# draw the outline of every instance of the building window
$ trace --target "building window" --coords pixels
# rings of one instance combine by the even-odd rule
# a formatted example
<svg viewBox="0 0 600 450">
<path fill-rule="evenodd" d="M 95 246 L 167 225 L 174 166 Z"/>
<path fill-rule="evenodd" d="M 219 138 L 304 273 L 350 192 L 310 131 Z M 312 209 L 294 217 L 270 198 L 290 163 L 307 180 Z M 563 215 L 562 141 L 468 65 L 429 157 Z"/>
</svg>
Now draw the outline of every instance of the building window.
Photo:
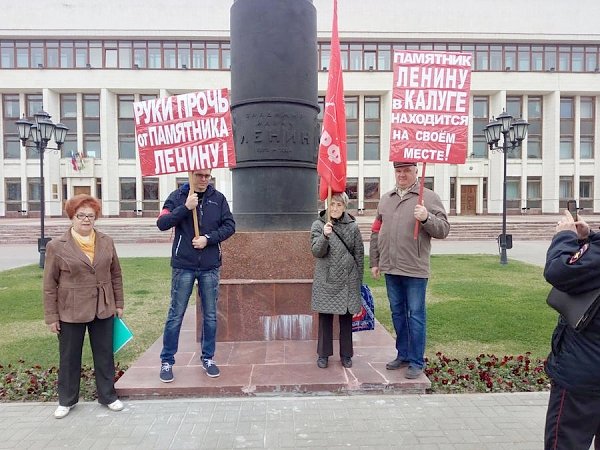
<svg viewBox="0 0 600 450">
<path fill-rule="evenodd" d="M 593 151 L 595 134 L 594 131 L 595 115 L 594 106 L 595 97 L 581 97 L 580 104 L 580 159 L 594 159 Z"/>
<path fill-rule="evenodd" d="M 517 48 L 517 52 L 518 70 L 521 71 L 530 71 L 530 47 L 526 45 L 519 45 Z"/>
<path fill-rule="evenodd" d="M 573 149 L 574 137 L 574 98 L 561 98 L 560 103 L 560 159 L 573 159 L 574 157 Z"/>
<path fill-rule="evenodd" d="M 44 67 L 52 68 L 79 69 L 89 66 L 96 68 L 145 68 L 158 69 L 165 68 L 230 69 L 230 42 L 198 41 L 138 41 L 124 40 L 86 41 L 54 40 L 50 41 L 4 40 L 0 44 L 0 69 L 22 69 Z M 390 71 L 392 50 L 425 50 L 450 51 L 471 53 L 474 58 L 474 71 L 536 71 L 595 72 L 598 68 L 598 46 L 512 45 L 481 43 L 476 44 L 446 43 L 391 43 L 356 42 L 340 44 L 342 70 L 362 71 Z M 327 70 L 330 63 L 330 42 L 318 43 L 319 70 Z"/>
<path fill-rule="evenodd" d="M 61 156 L 64 158 L 70 158 L 78 152 L 77 143 L 77 94 L 60 94 L 60 122 L 67 126 L 69 130 L 65 138 L 65 141 L 61 149 Z"/>
<path fill-rule="evenodd" d="M 574 199 L 574 191 L 573 176 L 559 176 L 559 209 L 565 209 L 567 205 L 567 201 Z"/>
<path fill-rule="evenodd" d="M 391 70 L 391 45 L 387 44 L 379 44 L 378 47 L 378 52 L 377 65 L 376 70 L 387 71 Z"/>
<path fill-rule="evenodd" d="M 523 104 L 523 100 L 520 96 L 518 97 L 507 97 L 506 102 L 506 112 L 512 116 L 515 119 L 521 118 L 523 114 L 522 109 Z M 509 150 L 507 156 L 510 159 L 521 159 L 522 147 L 510 148 L 510 145 Z"/>
<path fill-rule="evenodd" d="M 347 138 L 347 161 L 358 161 L 358 133 L 359 127 L 358 123 L 359 113 L 358 108 L 359 106 L 358 97 L 345 97 L 346 124 Z"/>
<path fill-rule="evenodd" d="M 527 148 L 527 159 L 542 159 L 542 125 L 543 121 L 542 108 L 542 97 L 528 97 L 528 122 L 529 124 L 526 142 Z"/>
<path fill-rule="evenodd" d="M 41 197 L 40 178 L 27 178 L 28 200 L 28 205 L 27 207 L 28 211 L 40 211 Z"/>
<path fill-rule="evenodd" d="M 583 72 L 585 63 L 584 60 L 584 48 L 579 46 L 573 46 L 571 50 L 571 72 Z"/>
<path fill-rule="evenodd" d="M 74 43 L 71 41 L 60 41 L 60 68 L 74 68 Z"/>
<path fill-rule="evenodd" d="M 481 71 L 485 71 L 489 70 L 489 45 L 476 45 L 475 50 L 475 65 L 474 70 Z"/>
<path fill-rule="evenodd" d="M 96 158 L 101 158 L 100 133 L 100 102 L 99 95 L 95 94 L 83 94 L 83 152 L 85 157 Z"/>
<path fill-rule="evenodd" d="M 10 69 L 15 67 L 15 41 L 0 41 L 0 67 L 4 69 Z"/>
<path fill-rule="evenodd" d="M 86 41 L 79 41 L 75 43 L 75 67 L 80 68 L 85 68 L 89 62 L 89 52 L 88 45 Z"/>
<path fill-rule="evenodd" d="M 483 129 L 489 124 L 489 97 L 475 96 L 473 99 L 473 144 L 471 158 L 488 158 L 488 153 L 489 147 L 486 141 Z"/>
<path fill-rule="evenodd" d="M 455 213 L 456 209 L 456 177 L 450 177 L 449 181 L 450 183 L 450 211 Z"/>
<path fill-rule="evenodd" d="M 377 209 L 378 204 L 380 199 L 380 178 L 364 178 L 364 208 L 373 210 Z"/>
<path fill-rule="evenodd" d="M 143 211 L 159 211 L 159 182 L 158 178 L 142 178 L 143 188 L 143 192 L 142 207 Z"/>
<path fill-rule="evenodd" d="M 159 69 L 162 67 L 161 54 L 161 43 L 156 41 L 148 42 L 148 68 L 153 69 Z"/>
<path fill-rule="evenodd" d="M 580 202 L 579 207 L 584 208 L 593 208 L 594 177 L 589 176 L 580 178 L 579 187 L 579 196 Z"/>
<path fill-rule="evenodd" d="M 145 69 L 147 66 L 148 55 L 146 43 L 144 42 L 133 42 L 133 60 L 134 68 L 141 69 Z"/>
<path fill-rule="evenodd" d="M 220 65 L 219 44 L 217 43 L 206 43 L 206 69 L 219 69 Z"/>
<path fill-rule="evenodd" d="M 22 199 L 21 186 L 21 178 L 5 178 L 5 189 L 6 207 L 6 211 L 17 212 L 21 210 Z"/>
<path fill-rule="evenodd" d="M 118 64 L 119 68 L 132 68 L 132 42 L 128 41 L 118 41 Z"/>
<path fill-rule="evenodd" d="M 358 44 L 350 44 L 350 64 L 349 71 L 358 71 L 363 70 L 362 57 L 362 45 Z"/>
<path fill-rule="evenodd" d="M 552 45 L 550 46 L 544 46 L 544 70 L 549 71 L 555 71 L 557 67 L 557 47 Z"/>
<path fill-rule="evenodd" d="M 377 59 L 377 44 L 364 44 L 363 63 L 363 67 L 367 70 L 371 71 L 376 69 L 377 65 L 376 63 Z"/>
<path fill-rule="evenodd" d="M 365 116 L 364 131 L 365 136 L 364 149 L 364 160 L 380 160 L 380 131 L 381 127 L 380 114 L 380 97 L 365 97 L 364 102 L 364 112 Z"/>
<path fill-rule="evenodd" d="M 163 69 L 173 69 L 177 68 L 176 42 L 163 42 Z"/>
<path fill-rule="evenodd" d="M 560 46 L 558 49 L 558 70 L 566 72 L 566 71 L 570 71 L 570 56 L 571 56 L 570 52 L 571 48 L 567 46 Z"/>
<path fill-rule="evenodd" d="M 532 62 L 531 69 L 533 71 L 543 71 L 543 67 L 544 67 L 543 63 L 544 51 L 543 46 L 532 46 L 531 51 L 531 64 Z"/>
<path fill-rule="evenodd" d="M 527 177 L 527 194 L 526 207 L 531 208 L 541 208 L 542 198 L 542 182 L 541 177 Z"/>
<path fill-rule="evenodd" d="M 487 213 L 488 203 L 488 179 L 487 177 L 483 177 L 482 186 L 482 195 L 483 211 Z"/>
<path fill-rule="evenodd" d="M 521 208 L 521 179 L 518 177 L 507 177 L 506 182 L 506 200 L 507 208 Z"/>
<path fill-rule="evenodd" d="M 135 126 L 133 108 L 134 95 L 118 95 L 118 147 L 119 159 L 135 159 L 136 155 L 134 137 L 135 133 L 134 128 Z"/>
<path fill-rule="evenodd" d="M 97 178 L 95 179 L 96 187 L 96 198 L 100 200 L 102 199 L 102 180 L 101 178 Z"/>
<path fill-rule="evenodd" d="M 26 116 L 33 120 L 35 114 L 43 110 L 43 99 L 41 94 L 27 94 L 26 97 Z M 35 144 L 31 138 L 28 142 L 26 149 L 26 159 L 39 159 L 40 157 Z"/>
<path fill-rule="evenodd" d="M 120 189 L 119 195 L 120 203 L 120 212 L 129 211 L 133 211 L 137 209 L 136 200 L 136 179 L 134 178 L 124 177 L 119 179 Z"/>
<path fill-rule="evenodd" d="M 425 177 L 424 182 L 424 187 L 431 190 L 434 190 L 434 177 Z"/>
<path fill-rule="evenodd" d="M 346 189 L 345 191 L 348 196 L 350 201 L 348 208 L 351 209 L 358 209 L 358 178 L 348 177 L 346 183 Z"/>
<path fill-rule="evenodd" d="M 3 129 L 3 154 L 5 159 L 20 159 L 21 151 L 21 146 L 17 127 L 14 122 L 20 118 L 19 94 L 2 94 L 2 113 L 3 117 L 2 121 Z"/>
<path fill-rule="evenodd" d="M 598 60 L 598 47 L 585 47 L 585 72 L 594 72 L 599 69 Z"/>
<path fill-rule="evenodd" d="M 90 63 L 91 67 L 99 68 L 103 67 L 102 50 L 102 41 L 89 41 L 89 55 Z"/>
</svg>

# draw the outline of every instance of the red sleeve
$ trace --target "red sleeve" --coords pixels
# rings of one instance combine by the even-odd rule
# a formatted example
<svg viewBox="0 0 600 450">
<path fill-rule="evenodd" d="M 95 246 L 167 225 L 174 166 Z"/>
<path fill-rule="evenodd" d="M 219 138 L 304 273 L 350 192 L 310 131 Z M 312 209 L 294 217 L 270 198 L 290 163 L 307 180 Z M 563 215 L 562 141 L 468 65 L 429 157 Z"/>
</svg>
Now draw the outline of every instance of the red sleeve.
<svg viewBox="0 0 600 450">
<path fill-rule="evenodd" d="M 379 214 L 375 219 L 373 223 L 371 228 L 371 232 L 376 233 L 377 233 L 380 231 L 382 224 L 382 218 Z"/>
</svg>

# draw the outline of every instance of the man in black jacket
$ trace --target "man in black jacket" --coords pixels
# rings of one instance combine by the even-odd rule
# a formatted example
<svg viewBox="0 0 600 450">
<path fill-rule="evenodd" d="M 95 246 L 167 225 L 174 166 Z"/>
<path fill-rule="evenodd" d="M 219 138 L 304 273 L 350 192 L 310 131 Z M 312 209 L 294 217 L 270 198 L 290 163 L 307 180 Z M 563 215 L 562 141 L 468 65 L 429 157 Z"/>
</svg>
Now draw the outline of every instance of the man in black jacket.
<svg viewBox="0 0 600 450">
<path fill-rule="evenodd" d="M 600 313 L 596 315 L 580 333 L 566 323 L 565 319 L 561 316 L 553 333 L 551 352 L 546 363 L 546 371 L 552 382 L 546 420 L 545 437 L 545 449 L 588 449 L 595 436 L 595 449 L 600 449 Z M 593 233 L 586 222 L 580 219 L 576 223 L 567 211 L 556 227 L 556 232 L 547 254 L 544 276 L 548 282 L 558 289 L 573 295 L 583 293 L 600 287 L 600 233 Z"/>
<path fill-rule="evenodd" d="M 175 226 L 175 234 L 172 249 L 171 264 L 172 270 L 171 302 L 164 330 L 160 376 L 161 382 L 171 382 L 174 378 L 172 367 L 175 361 L 182 321 L 196 280 L 198 284 L 198 291 L 202 303 L 203 319 L 201 360 L 204 369 L 209 377 L 219 377 L 220 371 L 213 359 L 215 351 L 217 326 L 217 304 L 219 289 L 221 258 L 220 243 L 235 233 L 235 223 L 226 198 L 210 184 L 211 174 L 210 168 L 193 171 L 193 191 L 187 183 L 169 195 L 157 220 L 158 229 L 165 231 Z M 200 235 L 196 238 L 193 216 L 193 210 L 197 211 Z"/>
</svg>

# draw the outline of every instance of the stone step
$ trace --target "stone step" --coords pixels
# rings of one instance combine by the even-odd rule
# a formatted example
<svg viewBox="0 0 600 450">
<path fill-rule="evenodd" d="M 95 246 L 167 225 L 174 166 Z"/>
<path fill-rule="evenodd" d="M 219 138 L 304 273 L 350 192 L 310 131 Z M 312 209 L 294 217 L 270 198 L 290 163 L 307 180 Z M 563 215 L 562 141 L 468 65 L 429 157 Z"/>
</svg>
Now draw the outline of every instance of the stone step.
<svg viewBox="0 0 600 450">
<path fill-rule="evenodd" d="M 111 236 L 118 243 L 160 243 L 173 241 L 173 230 L 161 232 L 156 226 L 155 220 L 137 220 L 109 219 L 98 223 L 97 229 Z M 463 218 L 459 221 L 450 217 L 451 227 L 448 240 L 495 240 L 502 231 L 501 219 L 491 220 L 490 218 L 468 221 Z M 40 231 L 40 224 L 35 220 L 29 219 L 14 222 L 9 220 L 4 221 L 0 220 L 0 244 L 26 244 L 37 243 Z M 513 219 L 505 225 L 507 234 L 511 234 L 514 240 L 548 240 L 554 235 L 556 222 L 548 219 L 537 221 L 530 219 L 526 221 L 517 221 Z M 54 238 L 58 237 L 67 229 L 69 222 L 65 219 L 50 219 L 45 226 L 45 233 L 47 237 Z M 358 224 L 364 241 L 370 241 L 371 223 L 369 217 L 369 221 L 362 219 Z M 600 220 L 593 219 L 590 223 L 594 230 L 599 228 Z"/>
</svg>

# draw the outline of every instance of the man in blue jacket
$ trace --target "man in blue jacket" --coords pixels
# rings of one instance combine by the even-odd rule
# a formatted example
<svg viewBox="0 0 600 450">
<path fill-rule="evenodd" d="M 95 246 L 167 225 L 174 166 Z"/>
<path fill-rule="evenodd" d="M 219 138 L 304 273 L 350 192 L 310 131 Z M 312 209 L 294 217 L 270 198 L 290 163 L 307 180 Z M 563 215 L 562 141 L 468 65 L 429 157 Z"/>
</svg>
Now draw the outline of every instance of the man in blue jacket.
<svg viewBox="0 0 600 450">
<path fill-rule="evenodd" d="M 552 382 L 546 420 L 545 437 L 545 449 L 588 449 L 594 437 L 596 449 L 600 449 L 600 313 L 596 313 L 587 326 L 581 331 L 576 331 L 560 316 L 552 337 L 552 348 L 546 364 L 546 371 Z M 576 223 L 567 210 L 555 229 L 556 233 L 548 250 L 544 274 L 546 280 L 556 288 L 572 295 L 583 293 L 600 288 L 600 233 L 591 231 L 590 226 L 579 217 Z"/>
<path fill-rule="evenodd" d="M 158 228 L 163 231 L 176 227 L 172 250 L 171 262 L 172 270 L 171 301 L 164 329 L 161 361 L 160 380 L 165 383 L 172 382 L 174 378 L 172 367 L 174 365 L 182 322 L 196 279 L 203 312 L 202 347 L 201 359 L 203 367 L 209 377 L 219 377 L 220 371 L 213 359 L 215 351 L 217 327 L 217 304 L 219 289 L 221 258 L 221 250 L 220 243 L 235 234 L 235 223 L 226 198 L 210 184 L 211 174 L 210 168 L 193 171 L 193 191 L 187 183 L 171 193 L 165 202 L 157 221 Z M 193 210 L 197 211 L 200 233 L 196 238 L 193 216 Z"/>
</svg>

